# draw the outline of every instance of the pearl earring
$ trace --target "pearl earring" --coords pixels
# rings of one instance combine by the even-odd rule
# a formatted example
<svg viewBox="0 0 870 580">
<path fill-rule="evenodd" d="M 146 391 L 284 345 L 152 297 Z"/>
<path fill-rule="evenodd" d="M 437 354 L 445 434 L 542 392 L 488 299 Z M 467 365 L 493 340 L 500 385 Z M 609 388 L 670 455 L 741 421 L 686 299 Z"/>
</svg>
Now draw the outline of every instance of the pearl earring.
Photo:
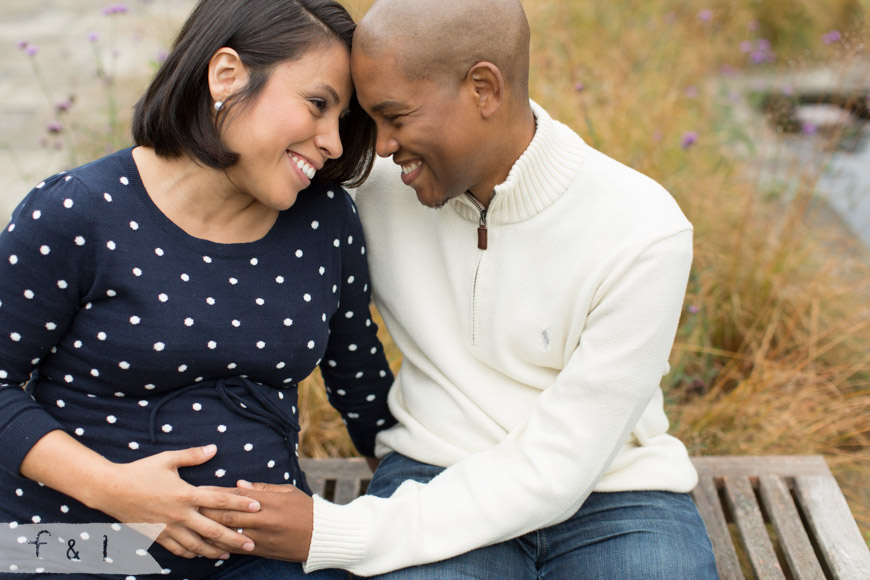
<svg viewBox="0 0 870 580">
<path fill-rule="evenodd" d="M 221 101 L 217 101 L 214 103 L 214 107 L 215 111 L 220 111 L 223 106 L 223 102 Z"/>
</svg>

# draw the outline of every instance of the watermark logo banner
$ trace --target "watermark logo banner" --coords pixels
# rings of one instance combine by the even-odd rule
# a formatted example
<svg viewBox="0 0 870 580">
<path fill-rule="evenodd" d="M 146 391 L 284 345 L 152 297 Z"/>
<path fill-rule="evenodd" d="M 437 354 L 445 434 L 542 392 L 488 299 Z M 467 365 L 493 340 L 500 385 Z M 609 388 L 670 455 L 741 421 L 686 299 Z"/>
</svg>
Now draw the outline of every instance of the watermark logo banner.
<svg viewBox="0 0 870 580">
<path fill-rule="evenodd" d="M 120 524 L 116 523 L 68 524 L 55 523 L 32 524 L 0 523 L 0 573 L 32 573 L 145 574 L 162 574 L 162 568 L 147 551 L 151 545 L 164 528 L 165 524 Z"/>
</svg>

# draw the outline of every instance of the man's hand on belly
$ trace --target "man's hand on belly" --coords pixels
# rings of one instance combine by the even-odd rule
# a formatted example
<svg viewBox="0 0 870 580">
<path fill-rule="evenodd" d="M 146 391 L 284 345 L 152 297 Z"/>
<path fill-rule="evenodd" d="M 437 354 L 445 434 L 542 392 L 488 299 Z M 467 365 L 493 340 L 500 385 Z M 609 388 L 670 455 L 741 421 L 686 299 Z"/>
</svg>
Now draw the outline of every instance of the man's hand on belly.
<svg viewBox="0 0 870 580">
<path fill-rule="evenodd" d="M 313 529 L 313 499 L 291 484 L 277 485 L 260 483 L 252 484 L 240 481 L 238 487 L 231 492 L 258 501 L 261 509 L 255 513 L 222 509 L 200 508 L 201 513 L 228 528 L 234 528 L 253 540 L 255 545 L 253 552 L 244 552 L 237 548 L 219 543 L 214 545 L 229 552 L 247 553 L 280 560 L 301 562 L 307 560 Z M 227 488 L 218 488 L 205 486 L 201 489 L 228 491 Z"/>
</svg>

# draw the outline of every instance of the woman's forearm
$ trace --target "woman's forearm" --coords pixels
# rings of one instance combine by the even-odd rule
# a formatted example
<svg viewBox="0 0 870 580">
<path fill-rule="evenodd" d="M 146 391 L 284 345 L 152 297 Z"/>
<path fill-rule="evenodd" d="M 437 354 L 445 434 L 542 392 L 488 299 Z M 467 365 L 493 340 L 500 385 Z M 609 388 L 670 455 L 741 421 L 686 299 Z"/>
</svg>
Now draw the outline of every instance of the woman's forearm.
<svg viewBox="0 0 870 580">
<path fill-rule="evenodd" d="M 20 471 L 23 476 L 42 483 L 51 488 L 67 495 L 94 509 L 100 509 L 100 500 L 106 498 L 107 485 L 112 486 L 111 472 L 114 464 L 61 430 L 56 430 L 48 433 L 33 446 L 21 463 Z"/>
</svg>

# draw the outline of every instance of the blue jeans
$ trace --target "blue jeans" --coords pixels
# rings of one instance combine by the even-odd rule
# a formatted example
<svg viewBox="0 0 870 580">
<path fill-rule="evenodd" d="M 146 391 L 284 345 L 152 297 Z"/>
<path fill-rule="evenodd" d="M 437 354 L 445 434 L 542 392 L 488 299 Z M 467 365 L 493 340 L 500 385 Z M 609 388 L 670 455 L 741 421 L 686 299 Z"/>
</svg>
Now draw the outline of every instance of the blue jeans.
<svg viewBox="0 0 870 580">
<path fill-rule="evenodd" d="M 404 569 L 376 577 L 391 580 L 449 580 L 468 579 L 491 580 L 682 580 L 716 580 L 718 576 L 712 547 L 703 522 L 689 494 L 654 491 L 628 492 L 592 493 L 577 513 L 566 521 L 501 543 L 477 549 L 444 561 Z M 382 460 L 366 493 L 387 498 L 407 479 L 426 483 L 444 469 L 418 462 L 394 452 Z"/>
<path fill-rule="evenodd" d="M 220 570 L 209 577 L 209 580 L 347 580 L 352 577 L 347 571 L 335 569 L 320 570 L 307 575 L 303 571 L 301 562 L 287 562 L 262 558 L 253 557 L 244 559 L 243 561 L 224 570 Z"/>
</svg>

